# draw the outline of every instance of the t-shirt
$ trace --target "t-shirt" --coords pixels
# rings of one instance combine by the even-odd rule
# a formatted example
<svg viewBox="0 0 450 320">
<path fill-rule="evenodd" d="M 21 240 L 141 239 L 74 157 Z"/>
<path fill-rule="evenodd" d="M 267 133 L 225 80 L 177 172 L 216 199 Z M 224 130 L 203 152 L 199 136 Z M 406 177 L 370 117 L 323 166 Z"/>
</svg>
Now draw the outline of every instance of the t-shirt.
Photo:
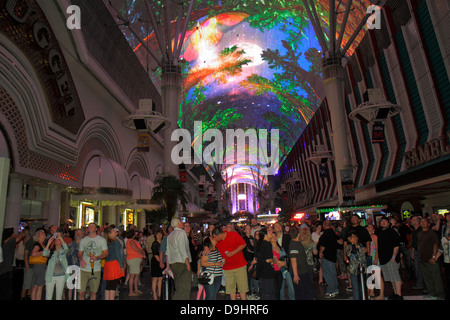
<svg viewBox="0 0 450 320">
<path fill-rule="evenodd" d="M 333 230 L 331 229 L 326 229 L 323 233 L 319 239 L 317 246 L 317 247 L 320 251 L 321 246 L 325 248 L 323 252 L 323 257 L 327 260 L 332 262 L 336 262 L 337 256 L 337 240 L 338 240 L 337 236 Z"/>
<path fill-rule="evenodd" d="M 423 231 L 422 230 L 420 226 L 419 228 L 412 231 L 411 238 L 411 245 L 416 251 L 418 248 L 418 234 Z"/>
<path fill-rule="evenodd" d="M 222 257 L 220 253 L 217 249 L 214 250 L 209 253 L 207 262 L 212 263 L 217 263 L 222 261 Z M 206 267 L 203 267 L 202 270 L 203 270 L 210 273 L 217 277 L 220 276 L 222 276 L 222 267 L 218 266 L 210 266 Z"/>
<path fill-rule="evenodd" d="M 418 246 L 419 260 L 423 262 L 428 262 L 428 260 L 432 258 L 433 254 L 433 249 L 434 245 L 439 244 L 439 239 L 435 232 L 431 230 L 427 230 L 429 231 L 423 231 L 419 233 L 418 234 Z"/>
<path fill-rule="evenodd" d="M 272 279 L 276 277 L 275 271 L 271 263 L 266 262 L 266 260 L 273 259 L 272 245 L 270 242 L 263 240 L 256 253 L 257 264 L 256 265 L 256 276 L 259 280 L 261 278 L 268 279 Z"/>
<path fill-rule="evenodd" d="M 15 249 L 17 242 L 15 238 L 12 238 L 7 241 L 2 243 L 3 259 L 3 261 L 0 267 L 0 274 L 1 274 L 13 271 L 13 265 L 14 259 Z"/>
<path fill-rule="evenodd" d="M 31 255 L 33 249 L 34 243 L 33 239 L 31 238 L 26 241 L 24 250 L 29 252 L 27 252 L 27 257 L 25 257 L 26 261 L 29 261 L 29 259 Z"/>
<path fill-rule="evenodd" d="M 411 229 L 406 225 L 405 224 L 401 224 L 398 228 L 397 226 L 397 230 L 400 236 L 400 242 L 404 244 L 408 244 L 408 235 L 412 233 Z"/>
<path fill-rule="evenodd" d="M 392 259 L 394 248 L 400 246 L 400 239 L 399 235 L 393 228 L 388 228 L 384 230 L 383 229 L 379 230 L 378 235 L 378 241 L 379 257 L 380 265 L 384 265 L 388 263 Z M 396 259 L 399 259 L 398 254 Z"/>
<path fill-rule="evenodd" d="M 237 232 L 232 231 L 230 232 L 226 232 L 226 236 L 224 240 L 220 241 L 216 244 L 216 248 L 218 249 L 222 256 L 226 260 L 222 270 L 232 270 L 240 268 L 247 265 L 247 263 L 245 259 L 242 251 L 239 252 L 231 257 L 228 257 L 224 252 L 230 252 L 234 250 L 238 247 L 246 244 L 245 241 Z"/>
<path fill-rule="evenodd" d="M 97 256 L 101 256 L 102 252 L 108 250 L 106 239 L 100 236 L 97 236 L 93 238 L 86 236 L 80 241 L 79 250 L 83 252 L 83 259 L 86 263 L 85 267 L 80 269 L 83 271 L 91 272 L 92 269 L 90 261 L 90 255 Z M 101 261 L 97 259 L 94 263 L 94 271 L 101 271 Z"/>
<path fill-rule="evenodd" d="M 249 263 L 253 260 L 254 256 L 254 238 L 251 236 L 244 235 L 243 238 L 246 243 L 246 248 L 244 248 L 243 253 L 246 260 Z"/>
<path fill-rule="evenodd" d="M 367 246 L 367 242 L 371 242 L 372 240 L 369 233 L 366 228 L 360 225 L 356 226 L 351 226 L 347 229 L 346 229 L 344 241 L 346 241 L 348 245 L 347 236 L 348 234 L 353 231 L 358 235 L 358 243 L 361 244 L 365 249 Z"/>
<path fill-rule="evenodd" d="M 291 241 L 289 247 L 289 256 L 292 262 L 293 257 L 294 259 L 295 257 L 297 264 L 297 271 L 298 275 L 304 274 L 308 273 L 308 269 L 307 256 L 304 247 L 300 241 Z M 294 275 L 292 267 L 292 263 L 290 263 L 290 272 L 292 276 Z"/>
</svg>

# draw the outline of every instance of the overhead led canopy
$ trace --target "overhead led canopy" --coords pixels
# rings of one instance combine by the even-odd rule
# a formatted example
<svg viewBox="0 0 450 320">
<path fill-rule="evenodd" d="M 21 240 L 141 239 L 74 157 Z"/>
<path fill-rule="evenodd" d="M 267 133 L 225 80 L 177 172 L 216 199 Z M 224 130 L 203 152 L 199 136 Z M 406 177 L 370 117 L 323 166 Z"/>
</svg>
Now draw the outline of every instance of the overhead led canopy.
<svg viewBox="0 0 450 320">
<path fill-rule="evenodd" d="M 195 0 L 190 13 L 190 17 L 178 63 L 183 68 L 183 89 L 179 112 L 178 125 L 194 133 L 194 121 L 203 121 L 203 132 L 213 128 L 222 130 L 240 128 L 270 129 L 275 128 L 280 130 L 280 163 L 284 159 L 310 121 L 325 95 L 322 73 L 322 59 L 324 54 L 320 41 L 334 31 L 342 49 L 351 43 L 346 53 L 351 55 L 365 34 L 367 26 L 354 35 L 372 2 L 364 0 L 342 0 L 338 1 L 320 0 L 292 0 L 288 1 L 270 0 L 213 0 L 205 1 Z M 180 39 L 172 36 L 178 34 L 185 21 L 177 10 L 181 10 L 176 1 L 111 0 L 111 4 L 135 26 L 133 34 L 126 26 L 122 26 L 123 32 L 141 63 L 149 72 L 157 88 L 160 80 L 161 69 L 149 53 L 149 47 L 159 58 L 161 54 L 158 43 L 163 37 L 167 46 L 176 46 Z M 172 22 L 165 25 L 159 9 L 165 6 L 173 6 Z M 326 32 L 318 39 L 307 11 L 312 9 L 315 19 Z M 337 25 L 329 26 L 329 8 L 331 2 L 335 3 Z M 158 36 L 151 26 L 151 19 L 162 20 L 163 34 Z M 339 31 L 339 25 L 345 21 L 347 28 Z M 154 18 L 147 12 L 151 3 Z M 182 1 L 185 5 L 184 10 L 188 9 L 189 1 Z M 351 8 L 350 15 L 345 15 L 347 6 Z"/>
</svg>

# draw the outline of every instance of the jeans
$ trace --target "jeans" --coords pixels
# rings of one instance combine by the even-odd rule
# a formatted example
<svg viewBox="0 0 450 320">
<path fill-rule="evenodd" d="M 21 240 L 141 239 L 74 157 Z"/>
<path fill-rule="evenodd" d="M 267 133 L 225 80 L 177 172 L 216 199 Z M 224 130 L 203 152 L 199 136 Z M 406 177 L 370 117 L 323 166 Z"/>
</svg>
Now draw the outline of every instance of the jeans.
<svg viewBox="0 0 450 320">
<path fill-rule="evenodd" d="M 450 300 L 450 263 L 444 263 L 445 280 L 446 282 L 446 300 Z"/>
<path fill-rule="evenodd" d="M 361 300 L 361 294 L 360 290 L 362 289 L 361 287 L 361 283 L 360 276 L 356 274 L 350 274 L 351 282 L 353 290 L 352 291 L 354 300 Z"/>
<path fill-rule="evenodd" d="M 420 288 L 424 288 L 424 282 L 423 278 L 422 273 L 419 266 L 419 254 L 417 249 L 414 249 L 414 265 L 416 276 L 417 281 L 416 282 L 416 287 Z"/>
<path fill-rule="evenodd" d="M 280 300 L 285 300 L 285 283 L 286 283 L 288 291 L 288 294 L 289 300 L 295 300 L 295 295 L 293 283 L 291 275 L 287 270 L 285 273 L 284 271 L 284 278 L 281 285 L 280 296 Z"/>
<path fill-rule="evenodd" d="M 344 261 L 344 258 L 343 249 L 338 249 L 337 252 L 337 261 L 340 271 L 340 273 L 346 275 L 347 273 L 347 266 Z"/>
<path fill-rule="evenodd" d="M 322 258 L 321 262 L 324 280 L 326 281 L 327 285 L 327 292 L 328 294 L 332 294 L 338 292 L 338 285 L 336 269 L 336 262 L 332 262 L 324 258 Z"/>
<path fill-rule="evenodd" d="M 214 279 L 213 284 L 209 285 L 204 285 L 205 292 L 206 296 L 205 300 L 215 300 L 217 299 L 217 295 L 222 281 L 222 276 L 215 276 Z"/>
<path fill-rule="evenodd" d="M 259 279 L 260 299 L 263 300 L 276 300 L 274 287 L 275 289 L 276 285 L 276 279 L 272 278 L 261 278 Z"/>
<path fill-rule="evenodd" d="M 314 300 L 314 285 L 309 273 L 305 273 L 307 274 L 300 274 L 299 276 L 300 280 L 298 284 L 293 283 L 293 286 L 295 294 L 295 300 Z"/>
<path fill-rule="evenodd" d="M 411 260 L 411 257 L 409 248 L 406 247 L 402 242 L 399 248 L 399 254 L 400 252 L 403 256 L 404 261 L 407 272 L 410 279 L 414 279 L 414 266 Z"/>
</svg>

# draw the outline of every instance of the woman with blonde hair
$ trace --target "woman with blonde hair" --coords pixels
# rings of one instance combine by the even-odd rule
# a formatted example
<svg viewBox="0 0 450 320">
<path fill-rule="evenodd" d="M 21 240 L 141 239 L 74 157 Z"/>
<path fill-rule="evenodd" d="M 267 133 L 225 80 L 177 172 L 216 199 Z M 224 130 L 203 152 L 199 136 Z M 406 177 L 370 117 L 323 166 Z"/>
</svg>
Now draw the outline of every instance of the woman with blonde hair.
<svg viewBox="0 0 450 320">
<path fill-rule="evenodd" d="M 300 241 L 304 248 L 306 253 L 307 258 L 308 270 L 308 274 L 310 275 L 311 279 L 313 279 L 314 273 L 314 256 L 318 254 L 318 249 L 317 251 L 316 243 L 313 241 L 311 232 L 309 228 L 306 224 L 302 224 L 300 228 Z"/>
<path fill-rule="evenodd" d="M 34 245 L 33 246 L 29 260 L 29 264 L 33 269 L 33 273 L 31 295 L 31 300 L 41 300 L 42 296 L 43 288 L 45 284 L 45 275 L 47 267 L 46 263 L 48 259 L 43 256 L 45 245 L 44 247 L 44 243 L 46 238 L 46 233 L 44 229 L 38 229 L 33 236 Z"/>
</svg>

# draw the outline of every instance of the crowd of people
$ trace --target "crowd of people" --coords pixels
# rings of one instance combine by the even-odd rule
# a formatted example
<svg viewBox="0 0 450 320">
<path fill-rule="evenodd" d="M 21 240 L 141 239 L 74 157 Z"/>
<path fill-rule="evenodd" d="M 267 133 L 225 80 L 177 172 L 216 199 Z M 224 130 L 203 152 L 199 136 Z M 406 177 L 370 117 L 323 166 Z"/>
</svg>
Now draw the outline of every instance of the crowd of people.
<svg viewBox="0 0 450 320">
<path fill-rule="evenodd" d="M 4 229 L 1 249 L 0 282 L 1 300 L 10 300 L 13 284 L 13 268 L 23 268 L 21 299 L 42 300 L 98 299 L 109 300 L 119 299 L 120 288 L 127 285 L 129 297 L 141 297 L 140 282 L 144 269 L 150 271 L 152 299 L 191 300 L 194 288 L 198 288 L 197 300 L 216 300 L 221 292 L 230 300 L 297 300 L 332 299 L 340 294 L 338 280 L 344 280 L 352 299 L 402 300 L 403 274 L 415 282 L 414 290 L 436 300 L 449 298 L 450 276 L 450 215 L 442 216 L 433 214 L 429 217 L 415 216 L 404 221 L 397 215 L 383 216 L 375 221 L 366 221 L 364 227 L 358 214 L 341 221 L 305 221 L 285 224 L 279 223 L 260 225 L 255 218 L 242 225 L 209 225 L 207 229 L 173 218 L 167 231 L 163 226 L 153 226 L 140 231 L 132 224 L 124 230 L 113 225 L 98 226 L 93 223 L 82 229 L 70 230 L 67 226 L 40 228 L 31 235 L 27 226 L 18 236 L 10 229 Z M 68 288 L 69 266 L 77 266 L 79 270 L 79 290 Z M 327 290 L 323 297 L 317 297 L 314 281 Z M 385 297 L 385 286 L 391 286 L 393 294 Z"/>
</svg>

